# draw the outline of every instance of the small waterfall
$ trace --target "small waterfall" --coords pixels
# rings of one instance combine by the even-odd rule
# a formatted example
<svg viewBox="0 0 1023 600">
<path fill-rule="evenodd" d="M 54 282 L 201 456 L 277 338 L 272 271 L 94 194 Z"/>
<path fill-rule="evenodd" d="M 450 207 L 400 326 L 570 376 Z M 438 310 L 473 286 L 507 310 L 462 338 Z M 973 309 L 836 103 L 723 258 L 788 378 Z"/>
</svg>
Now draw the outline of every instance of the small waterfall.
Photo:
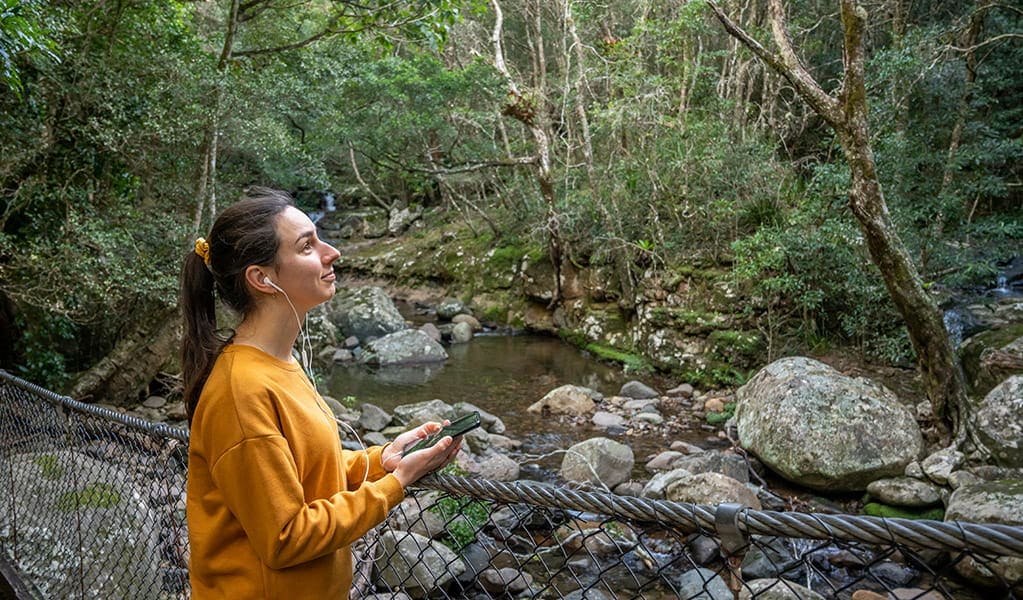
<svg viewBox="0 0 1023 600">
<path fill-rule="evenodd" d="M 943 319 L 945 327 L 948 332 L 953 348 L 958 349 L 963 342 L 966 320 L 960 309 L 952 308 L 944 312 Z"/>
</svg>

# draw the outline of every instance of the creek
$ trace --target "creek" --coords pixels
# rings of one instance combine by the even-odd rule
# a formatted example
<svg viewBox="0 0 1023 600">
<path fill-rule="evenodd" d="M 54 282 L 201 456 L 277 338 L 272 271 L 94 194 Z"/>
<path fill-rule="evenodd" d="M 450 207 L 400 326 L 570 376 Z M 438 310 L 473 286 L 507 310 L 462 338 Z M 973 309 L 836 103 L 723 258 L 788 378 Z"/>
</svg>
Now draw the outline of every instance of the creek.
<svg viewBox="0 0 1023 600">
<path fill-rule="evenodd" d="M 587 353 L 557 338 L 535 335 L 517 335 L 477 334 L 470 343 L 445 345 L 450 359 L 439 364 L 369 370 L 363 367 L 335 367 L 327 381 L 327 390 L 337 399 L 353 395 L 358 402 L 373 404 L 389 412 L 400 405 L 439 399 L 449 404 L 469 402 L 501 418 L 508 430 L 504 434 L 523 443 L 516 459 L 528 463 L 530 456 L 551 455 L 524 469 L 524 477 L 547 479 L 550 474 L 542 472 L 560 466 L 561 455 L 557 452 L 586 439 L 599 436 L 609 437 L 632 447 L 638 465 L 645 463 L 647 456 L 666 450 L 672 441 L 679 439 L 706 447 L 719 440 L 709 431 L 700 428 L 666 439 L 651 434 L 626 437 L 623 431 L 608 432 L 594 426 L 587 419 L 583 422 L 529 412 L 527 408 L 551 390 L 567 384 L 589 387 L 607 396 L 617 395 L 623 383 L 631 379 L 638 379 L 663 393 L 671 384 L 655 376 L 631 377 L 617 367 L 601 362 Z"/>
</svg>

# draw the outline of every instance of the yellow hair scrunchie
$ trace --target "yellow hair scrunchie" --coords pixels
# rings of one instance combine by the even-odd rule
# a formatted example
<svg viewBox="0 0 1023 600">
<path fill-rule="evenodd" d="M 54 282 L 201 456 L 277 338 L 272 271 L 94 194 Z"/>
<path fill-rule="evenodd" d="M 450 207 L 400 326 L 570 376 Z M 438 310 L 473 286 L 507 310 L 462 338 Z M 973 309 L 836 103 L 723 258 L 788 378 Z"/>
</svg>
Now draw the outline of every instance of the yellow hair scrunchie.
<svg viewBox="0 0 1023 600">
<path fill-rule="evenodd" d="M 201 257 L 206 265 L 209 266 L 211 258 L 210 255 L 210 247 L 207 241 L 204 238 L 200 237 L 195 241 L 195 253 Z"/>
</svg>

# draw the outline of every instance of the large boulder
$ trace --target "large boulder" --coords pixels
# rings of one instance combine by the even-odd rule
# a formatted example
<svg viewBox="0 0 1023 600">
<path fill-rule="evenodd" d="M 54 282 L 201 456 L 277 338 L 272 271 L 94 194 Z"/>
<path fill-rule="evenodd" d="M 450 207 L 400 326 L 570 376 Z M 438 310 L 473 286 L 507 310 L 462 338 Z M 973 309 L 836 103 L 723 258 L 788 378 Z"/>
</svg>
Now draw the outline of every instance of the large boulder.
<svg viewBox="0 0 1023 600">
<path fill-rule="evenodd" d="M 589 388 L 572 385 L 563 385 L 549 392 L 541 399 L 527 408 L 528 412 L 537 412 L 555 414 L 565 414 L 575 416 L 585 415 L 593 411 L 600 394 Z"/>
<path fill-rule="evenodd" d="M 384 290 L 378 287 L 361 287 L 337 294 L 330 302 L 328 312 L 331 320 L 344 336 L 353 336 L 363 341 L 384 336 L 407 328 L 406 322 Z"/>
<path fill-rule="evenodd" d="M 1023 375 L 1023 321 L 1023 310 L 1018 315 L 1019 321 L 1006 323 L 973 335 L 963 343 L 960 353 L 963 372 L 974 394 L 979 396 L 987 393 L 998 384 L 1011 375 Z"/>
<path fill-rule="evenodd" d="M 666 487 L 665 498 L 670 501 L 677 502 L 686 502 L 704 505 L 717 505 L 723 503 L 738 503 L 761 511 L 762 506 L 755 493 L 750 490 L 748 486 L 728 476 L 718 473 L 700 473 L 680 478 Z"/>
<path fill-rule="evenodd" d="M 945 521 L 961 521 L 992 524 L 1023 525 L 1023 484 L 1017 479 L 1008 479 L 964 485 L 955 490 L 950 497 L 945 515 Z M 980 562 L 971 557 L 967 557 L 956 566 L 959 572 L 970 580 L 983 585 L 1004 585 L 1015 586 L 1023 582 L 1023 558 L 1005 557 Z"/>
<path fill-rule="evenodd" d="M 802 357 L 779 359 L 763 368 L 746 384 L 736 391 L 736 423 L 740 443 L 774 471 L 787 479 L 810 488 L 833 491 L 863 491 L 872 480 L 901 475 L 908 464 L 919 457 L 923 448 L 922 435 L 911 411 L 887 388 L 863 378 L 851 378 L 820 362 Z"/>
<path fill-rule="evenodd" d="M 1007 467 L 1023 467 L 1023 376 L 1016 375 L 1009 378 L 990 391 L 973 411 L 973 415 L 976 432 L 980 440 L 991 452 L 995 460 L 999 465 Z"/>
<path fill-rule="evenodd" d="M 630 479 L 634 461 L 634 454 L 630 447 L 606 438 L 599 437 L 589 439 L 574 445 L 566 451 L 561 468 L 561 476 L 567 481 L 604 484 L 609 489 Z"/>
<path fill-rule="evenodd" d="M 415 533 L 390 530 L 384 532 L 379 539 L 380 551 L 377 555 L 375 566 L 378 579 L 390 589 L 401 589 L 413 598 L 426 598 L 445 587 L 465 571 L 465 565 L 452 550 L 440 543 Z"/>
<path fill-rule="evenodd" d="M 448 355 L 444 348 L 425 333 L 419 330 L 408 329 L 392 333 L 368 343 L 359 360 L 365 364 L 384 366 L 401 365 L 412 365 L 447 361 Z"/>
<path fill-rule="evenodd" d="M 160 560 L 161 517 L 146 504 L 144 491 L 135 485 L 136 478 L 121 467 L 69 450 L 12 455 L 5 459 L 5 468 L 0 470 L 0 485 L 10 492 L 10 510 L 0 511 L 0 540 L 5 548 L 16 554 L 15 566 L 46 598 L 79 597 L 82 584 L 90 591 L 90 597 L 155 599 L 164 597 Z"/>
</svg>

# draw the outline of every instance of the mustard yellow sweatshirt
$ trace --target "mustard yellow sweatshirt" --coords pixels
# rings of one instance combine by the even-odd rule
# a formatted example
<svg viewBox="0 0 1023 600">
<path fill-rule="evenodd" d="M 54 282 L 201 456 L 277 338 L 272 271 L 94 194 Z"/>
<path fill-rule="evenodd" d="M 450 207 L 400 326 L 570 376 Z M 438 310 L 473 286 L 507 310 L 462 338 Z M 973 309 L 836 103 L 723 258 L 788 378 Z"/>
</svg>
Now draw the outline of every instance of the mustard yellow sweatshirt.
<svg viewBox="0 0 1023 600">
<path fill-rule="evenodd" d="M 370 448 L 368 454 L 342 450 L 332 414 L 296 363 L 285 363 L 249 345 L 228 345 L 220 354 L 204 387 L 191 424 L 186 507 L 190 546 L 190 577 L 193 600 L 264 598 L 311 599 L 348 598 L 352 577 L 351 544 L 380 522 L 405 496 L 399 481 L 381 466 L 381 447 Z M 368 481 L 363 482 L 367 459 L 370 465 Z"/>
</svg>

